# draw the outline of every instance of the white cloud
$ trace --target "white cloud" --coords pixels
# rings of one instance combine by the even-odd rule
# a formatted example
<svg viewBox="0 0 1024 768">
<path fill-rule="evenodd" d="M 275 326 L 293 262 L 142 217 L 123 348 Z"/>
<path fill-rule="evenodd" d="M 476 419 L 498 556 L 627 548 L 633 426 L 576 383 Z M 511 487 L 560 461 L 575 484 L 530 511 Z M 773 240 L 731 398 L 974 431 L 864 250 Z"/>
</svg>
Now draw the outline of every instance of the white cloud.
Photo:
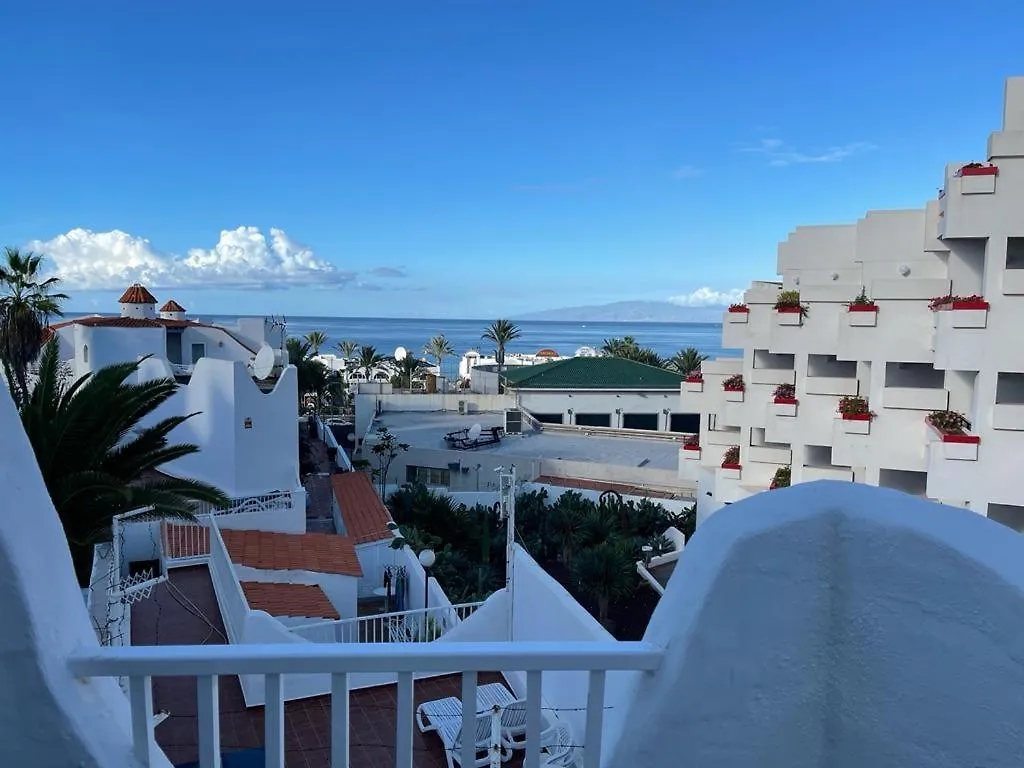
<svg viewBox="0 0 1024 768">
<path fill-rule="evenodd" d="M 404 268 L 398 267 L 380 266 L 370 270 L 369 274 L 377 277 L 390 278 L 403 278 L 407 276 L 407 274 Z"/>
<path fill-rule="evenodd" d="M 784 141 L 774 138 L 765 138 L 752 145 L 741 147 L 739 151 L 744 152 L 761 154 L 767 157 L 771 166 L 781 167 L 796 164 L 809 164 L 836 163 L 856 155 L 876 149 L 875 145 L 868 142 L 853 142 L 811 152 L 798 150 L 788 145 Z"/>
<path fill-rule="evenodd" d="M 717 291 L 705 286 L 686 294 L 670 297 L 668 301 L 677 305 L 693 307 L 704 306 L 723 306 L 743 301 L 744 289 L 734 289 L 726 291 Z"/>
<path fill-rule="evenodd" d="M 218 242 L 210 249 L 192 248 L 183 256 L 164 253 L 153 247 L 149 240 L 118 230 L 99 232 L 77 228 L 47 241 L 36 240 L 26 244 L 26 248 L 46 255 L 51 272 L 62 278 L 66 288 L 85 290 L 120 289 L 137 280 L 151 288 L 190 287 L 280 288 L 299 285 L 344 285 L 356 280 L 356 272 L 339 269 L 328 261 L 317 257 L 311 249 L 295 240 L 282 230 L 271 227 L 269 237 L 253 226 L 222 231 Z"/>
<path fill-rule="evenodd" d="M 701 169 L 691 165 L 684 165 L 679 167 L 672 172 L 672 176 L 677 179 L 686 179 L 698 177 L 703 173 Z"/>
</svg>

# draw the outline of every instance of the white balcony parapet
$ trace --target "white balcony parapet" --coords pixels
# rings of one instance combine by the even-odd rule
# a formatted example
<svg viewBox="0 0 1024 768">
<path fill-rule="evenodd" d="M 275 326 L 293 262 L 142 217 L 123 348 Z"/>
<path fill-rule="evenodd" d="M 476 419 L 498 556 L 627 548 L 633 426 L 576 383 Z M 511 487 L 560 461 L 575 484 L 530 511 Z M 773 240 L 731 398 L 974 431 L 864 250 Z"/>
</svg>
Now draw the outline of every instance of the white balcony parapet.
<svg viewBox="0 0 1024 768">
<path fill-rule="evenodd" d="M 607 671 L 657 671 L 664 650 L 646 642 L 592 642 L 506 642 L 442 644 L 325 644 L 321 643 L 247 646 L 141 646 L 121 648 L 95 648 L 69 656 L 69 671 L 78 678 L 126 676 L 129 680 L 133 742 L 140 766 L 154 765 L 154 758 L 152 677 L 197 677 L 199 693 L 199 749 L 202 768 L 215 767 L 220 750 L 218 721 L 217 678 L 224 675 L 262 675 L 266 677 L 265 763 L 268 768 L 283 768 L 285 759 L 283 675 L 326 673 L 332 675 L 332 766 L 349 768 L 348 675 L 356 673 L 398 673 L 395 764 L 397 768 L 412 766 L 413 673 L 451 673 L 453 669 L 462 672 L 463 730 L 470 733 L 475 729 L 476 687 L 475 672 L 531 670 L 526 702 L 527 724 L 533 724 L 534 738 L 527 736 L 526 765 L 539 765 L 541 709 L 540 687 L 543 672 L 589 671 L 589 688 L 583 744 L 584 768 L 599 768 L 601 762 L 605 680 Z M 460 764 L 475 764 L 473 740 L 465 739 Z"/>
<path fill-rule="evenodd" d="M 196 515 L 211 514 L 216 515 L 239 514 L 290 509 L 294 503 L 294 493 L 291 489 L 256 495 L 232 498 L 227 507 L 216 507 L 206 502 L 196 505 Z"/>
<path fill-rule="evenodd" d="M 428 642 L 435 640 L 459 624 L 471 615 L 482 605 L 483 601 L 460 604 L 440 606 L 329 621 L 324 621 L 291 627 L 291 631 L 298 636 L 315 643 L 335 643 Z"/>
</svg>

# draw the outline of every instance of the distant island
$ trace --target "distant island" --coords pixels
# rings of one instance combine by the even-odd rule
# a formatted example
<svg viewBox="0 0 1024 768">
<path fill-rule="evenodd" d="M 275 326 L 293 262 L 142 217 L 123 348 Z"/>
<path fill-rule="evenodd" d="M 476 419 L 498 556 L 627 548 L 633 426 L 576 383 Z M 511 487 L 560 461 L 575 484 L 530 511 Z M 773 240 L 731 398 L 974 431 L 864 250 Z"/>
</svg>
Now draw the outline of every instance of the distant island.
<svg viewBox="0 0 1024 768">
<path fill-rule="evenodd" d="M 608 304 L 562 308 L 522 314 L 518 314 L 512 319 L 531 321 L 589 322 L 654 322 L 675 323 L 698 322 L 721 323 L 724 307 L 688 307 L 662 301 L 621 301 Z"/>
</svg>

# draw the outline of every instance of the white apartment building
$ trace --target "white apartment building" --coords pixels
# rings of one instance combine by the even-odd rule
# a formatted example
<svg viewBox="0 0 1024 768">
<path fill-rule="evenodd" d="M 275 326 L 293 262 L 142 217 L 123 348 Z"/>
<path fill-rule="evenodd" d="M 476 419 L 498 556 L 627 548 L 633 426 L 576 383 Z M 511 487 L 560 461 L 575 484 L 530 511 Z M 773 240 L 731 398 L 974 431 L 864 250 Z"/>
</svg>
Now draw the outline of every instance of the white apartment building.
<svg viewBox="0 0 1024 768">
<path fill-rule="evenodd" d="M 754 282 L 745 295 L 745 305 L 725 313 L 722 346 L 743 349 L 743 357 L 705 362 L 702 380 L 684 383 L 680 410 L 701 412 L 700 444 L 680 450 L 680 478 L 698 481 L 698 519 L 749 495 L 768 489 L 778 468 L 791 465 L 792 483 L 828 478 L 893 488 L 985 514 L 1018 530 L 1024 530 L 1024 496 L 1016 472 L 1024 442 L 1024 349 L 1016 338 L 1024 321 L 1024 228 L 1019 209 L 1024 197 L 1024 77 L 1007 80 L 1002 130 L 991 134 L 983 163 L 948 163 L 939 195 L 920 210 L 873 211 L 852 225 L 798 227 L 778 249 L 777 271 L 782 282 Z M 928 424 L 931 412 L 948 410 L 964 415 L 971 427 L 946 437 Z M 862 397 L 871 415 L 844 419 L 837 410 L 842 396 Z M 805 313 L 775 309 L 781 291 L 797 291 Z M 742 375 L 742 390 L 725 391 L 724 381 Z M 730 446 L 739 446 L 739 460 L 723 463 Z M 945 295 L 961 299 L 931 306 L 931 299 Z M 848 307 L 863 292 L 867 306 Z M 794 385 L 794 392 L 777 392 L 778 385 Z"/>
</svg>

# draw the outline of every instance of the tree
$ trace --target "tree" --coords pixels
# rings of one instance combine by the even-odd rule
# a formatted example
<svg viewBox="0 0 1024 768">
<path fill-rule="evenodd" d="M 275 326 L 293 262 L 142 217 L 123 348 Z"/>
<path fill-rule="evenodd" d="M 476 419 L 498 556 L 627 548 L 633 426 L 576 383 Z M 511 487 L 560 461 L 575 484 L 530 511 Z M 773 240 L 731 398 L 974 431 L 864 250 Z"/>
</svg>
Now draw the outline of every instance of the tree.
<svg viewBox="0 0 1024 768">
<path fill-rule="evenodd" d="M 320 349 L 327 341 L 327 336 L 323 331 L 315 330 L 309 333 L 305 336 L 305 340 L 311 348 L 313 357 L 319 355 Z"/>
<path fill-rule="evenodd" d="M 379 491 L 382 501 L 385 496 L 388 472 L 393 461 L 401 452 L 409 451 L 410 444 L 398 442 L 396 438 L 386 427 L 382 426 L 376 430 L 377 439 L 371 449 L 372 454 L 378 465 L 376 472 L 379 486 Z"/>
<path fill-rule="evenodd" d="M 358 363 L 359 367 L 364 369 L 368 378 L 371 370 L 380 364 L 384 360 L 383 356 L 377 353 L 376 349 L 372 346 L 364 345 L 359 348 L 359 352 Z"/>
<path fill-rule="evenodd" d="M 499 384 L 499 390 L 501 390 L 501 380 L 505 359 L 505 351 L 508 343 L 520 337 L 521 333 L 520 329 L 509 320 L 497 319 L 483 333 L 481 338 L 493 342 L 496 348 L 495 354 L 497 366 L 497 372 Z"/>
<path fill-rule="evenodd" d="M 665 368 L 665 361 L 653 350 L 646 347 L 640 347 L 632 336 L 626 336 L 621 338 L 606 339 L 603 344 L 601 350 L 604 354 L 630 360 L 654 367 Z"/>
<path fill-rule="evenodd" d="M 307 359 L 310 355 L 311 347 L 308 342 L 302 340 L 294 337 L 291 337 L 286 340 L 286 349 L 289 360 L 289 364 L 298 366 L 303 361 Z"/>
<path fill-rule="evenodd" d="M 304 399 L 307 394 L 315 395 L 314 411 L 318 413 L 327 390 L 330 379 L 330 372 L 322 362 L 312 359 L 312 347 L 309 342 L 292 337 L 286 340 L 286 349 L 289 359 L 289 364 L 294 365 L 297 370 L 298 397 L 300 410 Z"/>
<path fill-rule="evenodd" d="M 581 524 L 588 510 L 593 507 L 593 503 L 583 498 L 579 492 L 573 491 L 566 491 L 551 505 L 547 523 L 548 532 L 559 545 L 561 558 L 567 567 L 571 567 L 575 548 L 581 537 Z"/>
<path fill-rule="evenodd" d="M 0 357 L 15 403 L 21 403 L 28 395 L 27 373 L 29 365 L 39 357 L 43 342 L 43 330 L 50 317 L 61 316 L 61 302 L 68 298 L 65 294 L 53 292 L 60 282 L 59 278 L 41 279 L 41 268 L 43 256 L 29 252 L 22 254 L 18 249 L 9 247 L 4 250 L 4 263 L 0 263 L 0 287 L 3 291 L 0 301 Z"/>
<path fill-rule="evenodd" d="M 635 558 L 629 546 L 617 537 L 613 537 L 596 546 L 581 550 L 572 567 L 573 575 L 580 589 L 596 601 L 598 609 L 598 619 L 602 625 L 608 626 L 610 602 L 629 596 L 636 588 Z"/>
<path fill-rule="evenodd" d="M 676 353 L 668 362 L 668 366 L 683 376 L 687 376 L 700 370 L 701 363 L 709 358 L 708 356 L 701 353 L 695 347 L 688 347 Z"/>
<path fill-rule="evenodd" d="M 420 361 L 408 354 L 400 360 L 396 360 L 397 367 L 398 371 L 396 375 L 397 381 L 397 387 L 411 389 L 413 378 L 420 368 Z"/>
<path fill-rule="evenodd" d="M 344 340 L 337 343 L 336 347 L 343 359 L 348 360 L 352 357 L 359 348 L 358 342 L 350 340 Z"/>
<path fill-rule="evenodd" d="M 93 545 L 111 539 L 114 516 L 149 506 L 154 516 L 193 519 L 193 502 L 205 502 L 217 507 L 226 507 L 230 501 L 219 489 L 200 481 L 154 475 L 164 464 L 198 452 L 197 445 L 169 442 L 170 432 L 196 414 L 173 416 L 142 427 L 141 423 L 171 397 L 179 387 L 173 379 L 158 379 L 140 383 L 131 383 L 142 361 L 106 366 L 69 384 L 60 374 L 58 340 L 52 339 L 43 350 L 36 382 L 19 412 L 49 493 L 64 528 L 81 587 L 89 584 Z"/>
<path fill-rule="evenodd" d="M 451 343 L 444 334 L 440 334 L 431 338 L 424 347 L 423 353 L 429 357 L 435 358 L 438 369 L 438 374 L 443 376 L 442 366 L 444 358 L 450 355 L 455 355 L 454 348 Z"/>
</svg>

